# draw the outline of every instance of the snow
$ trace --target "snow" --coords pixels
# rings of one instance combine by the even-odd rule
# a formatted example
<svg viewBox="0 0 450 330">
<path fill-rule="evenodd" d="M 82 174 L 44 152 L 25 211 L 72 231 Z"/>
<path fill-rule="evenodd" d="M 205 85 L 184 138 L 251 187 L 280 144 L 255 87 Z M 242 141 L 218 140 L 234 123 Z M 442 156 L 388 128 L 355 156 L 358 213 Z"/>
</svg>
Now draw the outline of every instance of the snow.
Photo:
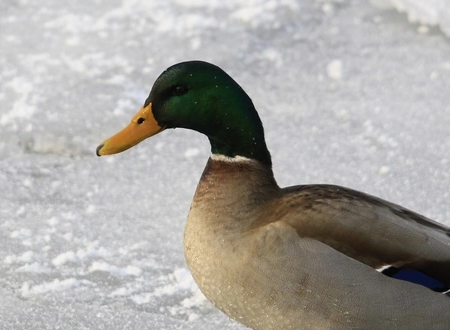
<svg viewBox="0 0 450 330">
<path fill-rule="evenodd" d="M 212 62 L 227 70 L 251 96 L 265 125 L 267 143 L 272 153 L 276 178 L 282 186 L 304 183 L 333 183 L 347 186 L 385 198 L 449 225 L 450 147 L 450 64 L 449 55 L 450 14 L 444 0 L 322 0 L 310 1 L 278 0 L 224 1 L 180 0 L 163 2 L 103 0 L 73 2 L 19 0 L 0 3 L 0 253 L 0 329 L 244 329 L 218 311 L 202 296 L 187 270 L 182 251 L 183 230 L 190 202 L 210 150 L 206 138 L 194 132 L 180 129 L 167 131 L 120 155 L 97 158 L 94 150 L 100 142 L 126 125 L 144 101 L 156 77 L 167 67 L 182 60 L 200 59 Z"/>
<path fill-rule="evenodd" d="M 425 1 L 411 0 L 371 0 L 372 4 L 377 7 L 386 9 L 389 8 L 394 8 L 401 12 L 406 12 L 408 19 L 411 23 L 416 23 L 433 26 L 439 26 L 442 31 L 450 37 L 450 8 L 447 0 L 429 0 Z M 417 31 L 421 33 L 428 33 L 428 27 L 420 26 Z"/>
<path fill-rule="evenodd" d="M 341 80 L 342 79 L 343 71 L 343 65 L 342 61 L 338 59 L 335 59 L 328 63 L 327 68 L 327 73 L 329 78 L 337 80 Z"/>
</svg>

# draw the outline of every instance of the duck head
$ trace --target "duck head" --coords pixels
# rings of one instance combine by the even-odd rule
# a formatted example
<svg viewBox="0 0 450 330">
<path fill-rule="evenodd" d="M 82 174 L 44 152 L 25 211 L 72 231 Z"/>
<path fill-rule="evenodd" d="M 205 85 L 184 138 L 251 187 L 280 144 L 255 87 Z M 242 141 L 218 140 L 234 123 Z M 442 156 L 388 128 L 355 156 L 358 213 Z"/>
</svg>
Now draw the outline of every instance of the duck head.
<svg viewBox="0 0 450 330">
<path fill-rule="evenodd" d="M 195 130 L 206 135 L 211 143 L 211 150 L 213 154 L 219 154 L 229 157 L 239 156 L 257 160 L 267 165 L 271 166 L 271 159 L 265 143 L 263 126 L 250 98 L 240 86 L 226 73 L 220 68 L 210 63 L 199 61 L 181 62 L 170 67 L 157 78 L 143 106 L 132 119 L 130 124 L 121 131 L 98 146 L 97 151 L 98 156 L 119 153 L 128 149 L 147 138 L 159 133 L 168 128 L 183 128 Z"/>
</svg>

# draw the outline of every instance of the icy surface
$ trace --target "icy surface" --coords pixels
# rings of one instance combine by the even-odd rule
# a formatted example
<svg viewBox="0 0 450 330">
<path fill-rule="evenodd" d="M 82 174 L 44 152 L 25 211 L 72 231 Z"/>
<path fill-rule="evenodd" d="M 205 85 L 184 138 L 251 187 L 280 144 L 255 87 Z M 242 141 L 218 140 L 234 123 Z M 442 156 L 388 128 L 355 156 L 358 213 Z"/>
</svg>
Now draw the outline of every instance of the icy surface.
<svg viewBox="0 0 450 330">
<path fill-rule="evenodd" d="M 450 37 L 450 3 L 446 0 L 428 0 L 424 1 L 418 0 L 370 0 L 372 4 L 380 8 L 396 8 L 398 11 L 406 13 L 410 22 L 431 26 L 439 26 L 442 31 Z M 424 26 L 419 27 L 419 32 L 424 33 L 428 33 L 428 28 Z"/>
<path fill-rule="evenodd" d="M 276 176 L 281 186 L 305 183 L 335 183 L 362 190 L 403 205 L 443 223 L 450 224 L 450 79 L 449 38 L 437 28 L 423 28 L 420 24 L 439 25 L 444 32 L 450 24 L 449 14 L 439 6 L 446 1 L 383 1 L 408 14 L 379 7 L 381 1 L 346 0 L 298 1 L 291 0 L 207 1 L 196 0 L 158 1 L 81 0 L 77 2 L 9 0 L 0 2 L 0 264 L 0 329 L 244 329 L 215 309 L 196 288 L 185 264 L 182 249 L 183 228 L 191 199 L 210 150 L 206 139 L 197 133 L 180 129 L 167 131 L 125 153 L 98 159 L 93 152 L 100 141 L 124 126 L 145 99 L 154 79 L 167 67 L 182 60 L 203 59 L 225 68 L 246 90 L 255 102 L 266 128 L 266 138 L 273 157 Z"/>
</svg>

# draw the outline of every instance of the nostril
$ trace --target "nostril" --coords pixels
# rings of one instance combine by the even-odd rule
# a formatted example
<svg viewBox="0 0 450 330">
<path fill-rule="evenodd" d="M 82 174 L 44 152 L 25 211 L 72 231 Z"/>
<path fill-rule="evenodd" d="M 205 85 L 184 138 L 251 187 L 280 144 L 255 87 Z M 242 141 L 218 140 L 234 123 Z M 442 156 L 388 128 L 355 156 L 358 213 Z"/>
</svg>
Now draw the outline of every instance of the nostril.
<svg viewBox="0 0 450 330">
<path fill-rule="evenodd" d="M 139 119 L 138 117 L 137 124 L 141 124 L 146 120 L 144 118 L 140 117 Z"/>
</svg>

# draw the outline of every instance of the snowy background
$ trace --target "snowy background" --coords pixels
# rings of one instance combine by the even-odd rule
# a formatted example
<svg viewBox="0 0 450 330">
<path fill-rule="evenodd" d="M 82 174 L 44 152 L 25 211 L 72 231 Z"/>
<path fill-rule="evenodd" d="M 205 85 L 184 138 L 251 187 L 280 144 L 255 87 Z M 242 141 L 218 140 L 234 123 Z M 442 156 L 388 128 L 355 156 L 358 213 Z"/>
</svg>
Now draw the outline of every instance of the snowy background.
<svg viewBox="0 0 450 330">
<path fill-rule="evenodd" d="M 199 293 L 185 265 L 182 248 L 183 229 L 190 202 L 210 150 L 206 139 L 197 133 L 180 129 L 167 131 L 122 154 L 97 159 L 95 146 L 126 125 L 143 103 L 156 77 L 169 65 L 192 58 L 214 62 L 233 76 L 252 97 L 265 125 L 267 141 L 273 157 L 275 174 L 281 186 L 305 183 L 332 183 L 348 186 L 396 202 L 443 223 L 450 224 L 450 7 L 447 0 L 270 0 L 225 1 L 179 0 L 175 1 L 107 0 L 64 2 L 56 0 L 4 0 L 0 2 L 0 299 L 0 329 L 244 329 L 220 313 Z"/>
</svg>

